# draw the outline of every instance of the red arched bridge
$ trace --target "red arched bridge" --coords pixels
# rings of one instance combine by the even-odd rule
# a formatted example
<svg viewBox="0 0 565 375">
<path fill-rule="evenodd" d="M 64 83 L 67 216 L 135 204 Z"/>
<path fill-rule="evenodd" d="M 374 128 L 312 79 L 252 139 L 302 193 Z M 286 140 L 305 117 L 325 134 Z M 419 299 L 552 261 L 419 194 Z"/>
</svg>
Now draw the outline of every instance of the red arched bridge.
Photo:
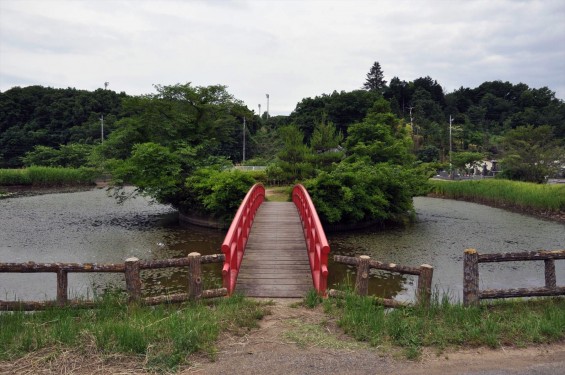
<svg viewBox="0 0 565 375">
<path fill-rule="evenodd" d="M 222 251 L 225 255 L 225 262 L 222 270 L 224 287 L 228 289 L 228 293 L 238 292 L 251 297 L 304 297 L 309 289 L 314 288 L 321 295 L 326 295 L 328 269 L 327 265 L 330 248 L 318 216 L 309 194 L 302 185 L 297 185 L 293 188 L 292 197 L 293 202 L 265 202 L 265 188 L 260 184 L 256 184 L 248 192 L 237 212 L 222 245 Z"/>
</svg>

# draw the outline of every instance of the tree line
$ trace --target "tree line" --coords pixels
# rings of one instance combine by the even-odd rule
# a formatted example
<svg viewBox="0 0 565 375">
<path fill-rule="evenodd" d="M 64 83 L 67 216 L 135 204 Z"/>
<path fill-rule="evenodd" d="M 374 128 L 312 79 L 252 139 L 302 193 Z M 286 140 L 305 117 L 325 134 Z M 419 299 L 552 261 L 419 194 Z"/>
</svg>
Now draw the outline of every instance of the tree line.
<svg viewBox="0 0 565 375">
<path fill-rule="evenodd" d="M 565 135 L 565 105 L 549 88 L 533 89 L 526 85 L 498 81 L 486 82 L 474 89 L 462 88 L 448 94 L 429 76 L 406 82 L 395 76 L 387 85 L 379 63 L 375 62 L 360 90 L 335 92 L 301 100 L 290 115 L 269 117 L 253 112 L 221 85 L 194 86 L 189 83 L 155 87 L 155 93 L 136 97 L 101 89 L 91 92 L 73 89 L 58 89 L 35 86 L 23 88 L 15 87 L 0 94 L 0 167 L 20 167 L 26 165 L 71 166 L 92 166 L 111 173 L 115 184 L 132 183 L 143 193 L 183 210 L 228 215 L 255 178 L 231 171 L 228 167 L 242 163 L 268 166 L 266 174 L 257 178 L 287 183 L 302 181 L 308 186 L 325 222 L 352 222 L 393 219 L 411 212 L 411 198 L 437 169 L 452 167 L 463 168 L 484 158 L 501 159 L 505 177 L 541 182 L 563 164 L 563 139 Z M 104 140 L 101 133 L 102 116 L 104 120 Z M 244 146 L 248 160 L 242 160 Z"/>
</svg>

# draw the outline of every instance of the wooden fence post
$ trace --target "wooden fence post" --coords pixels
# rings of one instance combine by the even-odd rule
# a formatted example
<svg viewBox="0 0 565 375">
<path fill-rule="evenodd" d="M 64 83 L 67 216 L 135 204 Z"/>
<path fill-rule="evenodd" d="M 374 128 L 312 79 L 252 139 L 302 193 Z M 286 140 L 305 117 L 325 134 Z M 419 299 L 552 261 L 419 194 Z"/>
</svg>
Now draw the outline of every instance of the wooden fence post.
<svg viewBox="0 0 565 375">
<path fill-rule="evenodd" d="M 544 260 L 545 266 L 545 284 L 546 288 L 556 288 L 556 280 L 555 267 L 555 263 L 554 259 L 546 259 Z"/>
<path fill-rule="evenodd" d="M 200 299 L 202 294 L 201 271 L 201 254 L 196 252 L 188 254 L 189 262 L 189 300 L 195 300 Z"/>
<path fill-rule="evenodd" d="M 426 264 L 422 264 L 420 267 L 420 274 L 418 278 L 417 291 L 417 304 L 423 306 L 429 306 L 431 301 L 432 282 L 433 276 L 433 266 Z"/>
<path fill-rule="evenodd" d="M 141 288 L 140 269 L 139 258 L 133 257 L 126 259 L 125 264 L 125 273 L 126 289 L 129 295 L 129 302 L 136 302 L 140 301 L 141 297 Z"/>
<path fill-rule="evenodd" d="M 464 306 L 479 305 L 479 269 L 478 254 L 475 249 L 466 249 L 464 252 L 464 269 L 463 292 L 463 302 Z"/>
<path fill-rule="evenodd" d="M 368 292 L 369 270 L 369 263 L 370 257 L 365 255 L 361 255 L 358 259 L 357 274 L 356 279 L 355 290 L 357 294 L 363 296 L 367 296 Z"/>
<path fill-rule="evenodd" d="M 66 304 L 68 300 L 68 272 L 64 270 L 60 269 L 57 272 L 57 301 L 58 305 L 62 306 Z"/>
</svg>

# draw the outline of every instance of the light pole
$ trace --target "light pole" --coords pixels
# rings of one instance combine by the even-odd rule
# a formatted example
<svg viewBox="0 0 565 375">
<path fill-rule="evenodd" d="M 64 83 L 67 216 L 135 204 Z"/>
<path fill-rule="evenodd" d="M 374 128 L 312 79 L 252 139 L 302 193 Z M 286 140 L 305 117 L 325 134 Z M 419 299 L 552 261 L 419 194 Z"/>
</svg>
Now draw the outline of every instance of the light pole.
<svg viewBox="0 0 565 375">
<path fill-rule="evenodd" d="M 261 113 L 261 104 L 258 104 L 258 110 L 259 108 L 258 112 L 260 118 L 262 114 Z"/>
<path fill-rule="evenodd" d="M 266 94 L 267 102 L 267 120 L 269 117 L 269 94 Z"/>
</svg>

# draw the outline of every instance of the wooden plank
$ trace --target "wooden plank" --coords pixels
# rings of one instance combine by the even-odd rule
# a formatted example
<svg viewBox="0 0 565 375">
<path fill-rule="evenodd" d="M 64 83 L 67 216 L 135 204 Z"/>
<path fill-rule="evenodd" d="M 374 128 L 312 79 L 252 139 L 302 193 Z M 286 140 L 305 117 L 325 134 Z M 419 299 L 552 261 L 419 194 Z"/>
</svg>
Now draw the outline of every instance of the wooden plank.
<svg viewBox="0 0 565 375">
<path fill-rule="evenodd" d="M 312 281 L 304 234 L 297 210 L 292 202 L 264 202 L 259 209 L 254 221 L 247 244 L 236 286 L 236 291 L 252 297 L 267 297 L 274 298 L 303 297 L 312 287 Z"/>
</svg>

